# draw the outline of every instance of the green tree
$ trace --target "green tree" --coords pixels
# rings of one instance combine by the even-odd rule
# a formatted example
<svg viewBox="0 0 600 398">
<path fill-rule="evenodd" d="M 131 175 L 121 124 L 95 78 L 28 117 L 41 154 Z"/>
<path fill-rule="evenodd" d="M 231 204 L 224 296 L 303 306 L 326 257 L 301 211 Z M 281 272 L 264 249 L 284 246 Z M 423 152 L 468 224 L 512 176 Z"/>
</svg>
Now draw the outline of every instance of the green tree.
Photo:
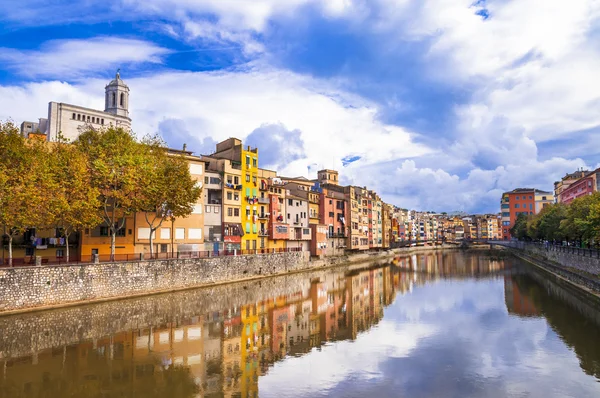
<svg viewBox="0 0 600 398">
<path fill-rule="evenodd" d="M 111 240 L 111 258 L 114 258 L 117 232 L 124 227 L 126 217 L 140 210 L 143 206 L 142 192 L 146 181 L 144 173 L 150 169 L 149 164 L 153 159 L 148 146 L 137 141 L 133 133 L 112 126 L 104 130 L 97 130 L 90 128 L 82 132 L 74 143 L 77 148 L 87 156 L 91 178 L 91 187 L 98 189 L 101 218 L 109 229 Z"/>
<path fill-rule="evenodd" d="M 49 185 L 52 181 L 48 172 L 49 160 L 45 143 L 34 139 L 28 140 L 22 137 L 17 127 L 11 122 L 0 123 L 0 223 L 4 228 L 8 237 L 8 264 L 12 265 L 13 255 L 12 248 L 14 236 L 24 233 L 27 229 L 45 224 L 51 217 L 46 201 L 49 193 Z"/>
<path fill-rule="evenodd" d="M 150 229 L 149 241 L 150 245 L 150 254 L 153 255 L 153 235 L 162 225 L 164 221 L 188 216 L 192 213 L 194 206 L 201 194 L 201 190 L 196 181 L 190 174 L 188 162 L 183 155 L 170 155 L 159 138 L 153 137 L 145 140 L 144 144 L 150 148 L 153 159 L 144 173 L 145 180 L 143 184 L 141 209 L 144 213 L 145 219 Z"/>
<path fill-rule="evenodd" d="M 53 209 L 53 225 L 60 230 L 66 242 L 66 261 L 68 262 L 70 257 L 69 244 L 69 237 L 75 232 L 80 232 L 86 228 L 93 228 L 102 222 L 99 211 L 100 204 L 98 187 L 93 185 L 88 159 L 76 146 L 69 144 L 60 132 L 57 142 L 52 144 L 51 151 L 51 167 L 52 177 L 54 181 L 50 203 Z"/>
<path fill-rule="evenodd" d="M 543 208 L 538 215 L 535 216 L 536 233 L 535 238 L 548 240 L 551 241 L 562 241 L 565 237 L 561 228 L 561 224 L 567 217 L 567 206 L 560 203 L 559 204 L 549 205 Z"/>
<path fill-rule="evenodd" d="M 590 212 L 592 205 L 600 202 L 600 192 L 596 192 L 591 195 L 587 195 L 576 199 L 567 206 L 566 218 L 561 223 L 561 231 L 568 240 L 578 240 L 582 242 L 588 242 L 595 236 L 595 227 L 593 222 L 590 218 Z"/>
<path fill-rule="evenodd" d="M 528 216 L 522 213 L 518 215 L 518 216 L 513 226 L 510 230 L 511 235 L 516 238 L 520 240 L 526 240 L 530 239 L 527 226 L 528 220 Z"/>
</svg>

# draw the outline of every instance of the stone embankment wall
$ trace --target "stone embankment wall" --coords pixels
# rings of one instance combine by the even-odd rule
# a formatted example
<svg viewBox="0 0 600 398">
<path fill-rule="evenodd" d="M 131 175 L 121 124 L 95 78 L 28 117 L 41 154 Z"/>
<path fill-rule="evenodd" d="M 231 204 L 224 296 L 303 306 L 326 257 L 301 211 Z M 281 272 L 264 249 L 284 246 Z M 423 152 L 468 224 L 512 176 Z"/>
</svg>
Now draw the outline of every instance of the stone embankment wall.
<svg viewBox="0 0 600 398">
<path fill-rule="evenodd" d="M 563 251 L 557 248 L 548 247 L 548 249 L 542 245 L 524 244 L 515 243 L 515 244 L 506 246 L 518 249 L 531 256 L 555 263 L 563 267 L 585 272 L 589 274 L 600 276 L 600 259 L 593 251 L 579 250 L 575 249 L 574 252 L 570 252 L 567 247 Z"/>
<path fill-rule="evenodd" d="M 396 255 L 404 255 L 435 250 L 457 249 L 456 247 L 415 247 L 383 251 L 376 253 L 361 253 L 310 261 L 310 252 L 293 252 L 207 258 L 203 259 L 179 259 L 58 266 L 44 266 L 5 268 L 0 269 L 0 314 L 5 313 L 127 297 L 206 286 L 214 284 L 241 281 L 253 278 L 285 274 L 292 272 L 361 263 L 384 263 L 387 259 Z"/>
<path fill-rule="evenodd" d="M 275 277 L 188 290 L 165 294 L 159 294 L 122 300 L 113 300 L 91 305 L 81 305 L 46 311 L 37 311 L 0 317 L 0 328 L 2 335 L 0 342 L 0 359 L 22 357 L 51 348 L 70 345 L 83 341 L 94 341 L 122 331 L 147 329 L 155 325 L 185 323 L 193 318 L 269 299 L 282 296 L 309 297 L 311 282 L 315 280 L 325 280 L 331 277 L 339 277 L 346 272 L 371 268 L 373 263 L 361 263 L 353 265 L 310 271 L 306 273 L 295 273 Z"/>
<path fill-rule="evenodd" d="M 311 268 L 308 252 L 288 252 L 260 255 L 232 256 L 201 259 L 180 259 L 147 261 L 120 263 L 87 264 L 83 265 L 22 267 L 0 269 L 0 313 L 10 311 L 121 297 L 125 297 L 164 291 L 170 291 L 218 283 L 238 281 L 254 277 L 282 274 Z"/>
</svg>

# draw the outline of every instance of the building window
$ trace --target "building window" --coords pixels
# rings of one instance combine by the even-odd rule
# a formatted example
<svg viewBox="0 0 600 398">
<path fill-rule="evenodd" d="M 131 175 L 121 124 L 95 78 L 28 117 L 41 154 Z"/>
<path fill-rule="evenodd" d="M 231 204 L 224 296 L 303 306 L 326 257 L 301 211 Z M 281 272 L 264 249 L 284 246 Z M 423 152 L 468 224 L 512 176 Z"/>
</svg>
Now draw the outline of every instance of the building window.
<svg viewBox="0 0 600 398">
<path fill-rule="evenodd" d="M 207 205 L 205 205 L 205 213 L 210 213 L 211 211 L 211 206 Z"/>
<path fill-rule="evenodd" d="M 288 199 L 288 206 L 293 206 L 293 200 L 292 199 Z"/>
<path fill-rule="evenodd" d="M 543 196 L 542 199 L 542 200 L 546 201 L 544 200 L 547 200 L 547 197 L 545 196 Z"/>
<path fill-rule="evenodd" d="M 258 183 L 257 182 L 257 178 L 258 177 L 254 176 L 252 178 L 254 184 Z"/>
<path fill-rule="evenodd" d="M 248 174 L 246 174 L 246 182 L 250 182 L 250 175 Z"/>
<path fill-rule="evenodd" d="M 113 107 L 116 107 L 116 93 L 113 92 L 112 95 L 112 103 Z"/>
<path fill-rule="evenodd" d="M 227 200 L 232 200 L 232 192 L 227 192 Z"/>
<path fill-rule="evenodd" d="M 89 114 L 87 117 L 87 122 L 91 122 L 89 121 L 91 120 Z"/>
<path fill-rule="evenodd" d="M 101 226 L 100 229 L 100 236 L 109 236 L 109 228 L 106 226 Z"/>
<path fill-rule="evenodd" d="M 207 176 L 206 175 L 204 180 L 205 184 L 208 184 L 209 182 L 209 177 Z"/>
<path fill-rule="evenodd" d="M 90 118 L 92 119 L 92 123 L 95 123 L 95 117 Z"/>
<path fill-rule="evenodd" d="M 519 204 L 515 204 L 515 208 L 520 208 L 520 205 Z"/>
<path fill-rule="evenodd" d="M 216 206 L 214 208 L 214 213 L 217 214 L 219 213 L 219 208 L 220 207 Z"/>
<path fill-rule="evenodd" d="M 516 200 L 519 200 L 521 198 L 518 196 L 516 196 Z"/>
<path fill-rule="evenodd" d="M 99 124 L 104 125 L 104 119 L 101 119 L 101 123 Z"/>
<path fill-rule="evenodd" d="M 120 96 L 120 106 L 124 107 L 124 102 L 125 102 L 124 100 L 125 96 L 124 98 L 124 93 L 121 93 Z"/>
<path fill-rule="evenodd" d="M 162 244 L 160 245 L 161 251 L 161 253 L 166 253 L 168 250 L 168 245 L 166 244 Z"/>
<path fill-rule="evenodd" d="M 229 217 L 233 216 L 233 208 L 229 207 L 227 210 L 228 215 Z"/>
<path fill-rule="evenodd" d="M 250 209 L 246 209 L 246 217 L 249 217 L 250 215 Z"/>
<path fill-rule="evenodd" d="M 250 166 L 250 156 L 247 155 L 246 158 L 246 164 L 249 168 Z"/>
<path fill-rule="evenodd" d="M 61 258 L 64 257 L 64 249 L 57 249 L 56 252 L 56 256 L 57 258 Z"/>
<path fill-rule="evenodd" d="M 80 121 L 81 119 L 81 115 L 79 114 L 77 114 L 77 120 Z"/>
<path fill-rule="evenodd" d="M 235 185 L 239 185 L 239 178 L 238 176 L 234 176 L 234 183 Z"/>
<path fill-rule="evenodd" d="M 234 215 L 235 217 L 239 217 L 240 213 L 240 209 L 239 208 L 235 208 L 234 211 Z"/>
<path fill-rule="evenodd" d="M 239 201 L 239 193 L 235 192 L 234 195 L 234 199 L 235 201 Z"/>
<path fill-rule="evenodd" d="M 253 167 L 257 167 L 257 158 L 253 158 Z"/>
<path fill-rule="evenodd" d="M 72 119 L 76 119 L 76 115 L 74 112 L 72 115 Z"/>
</svg>

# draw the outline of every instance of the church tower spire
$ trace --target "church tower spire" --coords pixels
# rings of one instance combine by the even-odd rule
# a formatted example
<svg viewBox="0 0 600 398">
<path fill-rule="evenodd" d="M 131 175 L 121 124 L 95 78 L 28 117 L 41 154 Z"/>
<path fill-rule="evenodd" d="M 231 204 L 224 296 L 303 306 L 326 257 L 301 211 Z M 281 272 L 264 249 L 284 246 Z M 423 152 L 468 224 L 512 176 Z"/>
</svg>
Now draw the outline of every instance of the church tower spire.
<svg viewBox="0 0 600 398">
<path fill-rule="evenodd" d="M 129 112 L 128 108 L 129 104 L 129 88 L 120 77 L 120 69 L 118 69 L 115 77 L 105 88 L 105 112 L 111 113 L 120 116 L 129 117 Z"/>
</svg>

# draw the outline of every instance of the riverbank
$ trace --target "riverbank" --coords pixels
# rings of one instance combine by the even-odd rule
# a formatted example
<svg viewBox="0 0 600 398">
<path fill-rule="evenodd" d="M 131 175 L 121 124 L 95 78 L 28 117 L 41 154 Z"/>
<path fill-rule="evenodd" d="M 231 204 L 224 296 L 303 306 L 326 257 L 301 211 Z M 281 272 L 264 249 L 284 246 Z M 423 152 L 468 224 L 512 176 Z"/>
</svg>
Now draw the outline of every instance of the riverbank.
<svg viewBox="0 0 600 398">
<path fill-rule="evenodd" d="M 544 256 L 542 252 L 534 252 L 512 247 L 502 246 L 508 251 L 516 257 L 530 264 L 540 271 L 553 278 L 588 296 L 596 301 L 600 301 L 600 279 L 598 276 L 581 269 L 581 266 L 571 266 L 574 264 L 573 259 L 569 258 L 569 265 L 558 262 L 553 258 Z M 586 269 L 589 264 L 585 264 Z"/>
<path fill-rule="evenodd" d="M 48 266 L 5 268 L 0 270 L 0 316 L 23 312 L 34 311 L 129 298 L 266 278 L 294 273 L 361 263 L 382 264 L 395 256 L 435 250 L 460 250 L 455 246 L 443 246 L 441 247 L 414 247 L 390 250 L 373 253 L 362 253 L 311 261 L 308 252 L 294 252 L 197 259 L 178 259 L 143 261 L 136 262 L 89 264 L 70 266 Z"/>
</svg>

